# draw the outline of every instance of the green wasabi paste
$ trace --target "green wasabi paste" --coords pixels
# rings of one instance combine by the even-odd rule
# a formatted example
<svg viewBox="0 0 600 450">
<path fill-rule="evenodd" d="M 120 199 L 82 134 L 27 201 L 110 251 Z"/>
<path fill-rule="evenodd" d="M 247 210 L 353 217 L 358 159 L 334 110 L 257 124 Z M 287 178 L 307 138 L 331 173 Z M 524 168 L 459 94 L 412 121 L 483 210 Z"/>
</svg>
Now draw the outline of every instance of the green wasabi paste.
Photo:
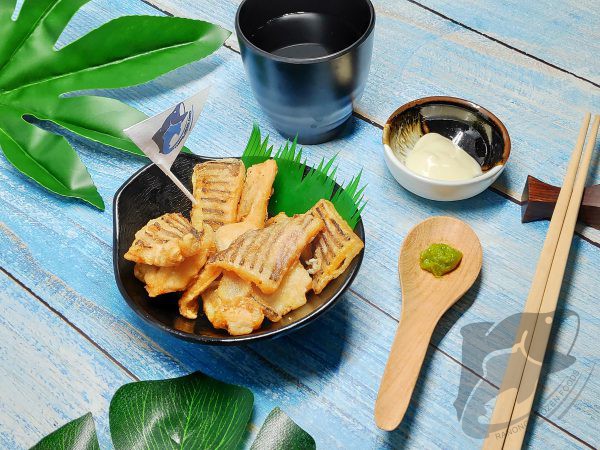
<svg viewBox="0 0 600 450">
<path fill-rule="evenodd" d="M 462 252 L 446 244 L 439 243 L 431 245 L 425 250 L 420 253 L 420 267 L 425 270 L 431 272 L 435 277 L 440 277 L 454 270 L 459 264 L 462 258 Z"/>
</svg>

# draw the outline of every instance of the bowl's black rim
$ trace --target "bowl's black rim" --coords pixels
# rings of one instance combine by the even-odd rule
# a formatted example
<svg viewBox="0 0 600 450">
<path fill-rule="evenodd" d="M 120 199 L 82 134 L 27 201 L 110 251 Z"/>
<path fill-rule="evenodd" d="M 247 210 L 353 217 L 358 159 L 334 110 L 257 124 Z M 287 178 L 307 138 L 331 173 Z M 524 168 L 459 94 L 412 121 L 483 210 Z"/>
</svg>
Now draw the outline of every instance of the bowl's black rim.
<svg viewBox="0 0 600 450">
<path fill-rule="evenodd" d="M 254 44 L 244 33 L 239 22 L 241 10 L 245 5 L 248 0 L 243 0 L 238 7 L 235 17 L 235 25 L 236 33 L 239 39 L 243 40 L 246 45 L 254 51 L 262 56 L 275 61 L 285 63 L 301 65 L 306 64 L 312 64 L 330 61 L 350 52 L 364 43 L 373 33 L 375 27 L 376 17 L 376 12 L 371 0 L 363 0 L 367 5 L 370 15 L 368 27 L 360 37 L 347 47 L 337 52 L 324 56 L 313 58 L 292 58 L 275 55 L 262 49 Z"/>
<path fill-rule="evenodd" d="M 117 206 L 121 195 L 126 188 L 139 176 L 155 164 L 150 163 L 140 169 L 124 182 L 116 192 L 113 201 L 113 267 L 116 284 L 122 296 L 130 308 L 147 323 L 182 339 L 193 342 L 211 345 L 235 345 L 242 344 L 279 337 L 304 327 L 334 306 L 353 282 L 361 267 L 364 255 L 364 247 L 359 254 L 355 268 L 338 291 L 332 297 L 328 302 L 301 319 L 275 330 L 260 332 L 253 334 L 241 336 L 232 336 L 214 337 L 197 335 L 172 328 L 161 323 L 143 310 L 129 297 L 122 283 L 118 266 L 119 257 L 118 252 L 118 238 L 119 220 L 117 210 Z M 217 157 L 209 157 L 193 154 L 182 154 L 178 157 L 188 157 L 201 162 L 222 159 Z M 366 245 L 364 227 L 361 216 L 354 230 Z"/>
</svg>

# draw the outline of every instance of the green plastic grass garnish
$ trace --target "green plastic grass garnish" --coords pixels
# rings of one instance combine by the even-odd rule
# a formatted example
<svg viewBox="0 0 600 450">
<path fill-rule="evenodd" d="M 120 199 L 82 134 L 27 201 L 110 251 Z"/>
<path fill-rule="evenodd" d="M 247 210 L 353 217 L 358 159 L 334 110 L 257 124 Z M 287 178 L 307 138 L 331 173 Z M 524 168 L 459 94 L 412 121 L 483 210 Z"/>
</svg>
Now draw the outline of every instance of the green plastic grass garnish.
<svg viewBox="0 0 600 450">
<path fill-rule="evenodd" d="M 338 212 L 351 227 L 355 227 L 366 204 L 364 193 L 365 186 L 360 187 L 360 182 L 362 171 L 352 178 L 347 186 L 336 189 L 336 173 L 337 167 L 334 167 L 335 157 L 326 162 L 322 160 L 316 168 L 306 169 L 306 165 L 302 158 L 302 149 L 297 147 L 296 138 L 292 143 L 288 141 L 273 154 L 273 145 L 269 146 L 269 135 L 263 140 L 261 136 L 260 128 L 255 124 L 245 150 L 242 156 L 242 160 L 247 168 L 255 164 L 263 162 L 272 157 L 276 160 L 278 167 L 278 173 L 274 182 L 274 191 L 269 204 L 269 212 L 271 216 L 283 212 L 288 215 L 301 214 L 307 211 L 322 198 L 332 201 Z"/>
</svg>

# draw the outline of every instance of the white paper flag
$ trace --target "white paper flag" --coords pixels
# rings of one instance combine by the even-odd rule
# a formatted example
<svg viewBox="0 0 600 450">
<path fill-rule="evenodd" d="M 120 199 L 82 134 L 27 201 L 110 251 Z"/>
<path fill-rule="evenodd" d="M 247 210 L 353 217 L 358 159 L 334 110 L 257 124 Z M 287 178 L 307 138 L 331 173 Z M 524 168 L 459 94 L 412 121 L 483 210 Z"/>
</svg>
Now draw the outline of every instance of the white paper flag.
<svg viewBox="0 0 600 450">
<path fill-rule="evenodd" d="M 191 131 L 194 127 L 208 97 L 209 88 L 206 88 L 193 96 L 162 112 L 124 130 L 125 134 L 179 187 L 194 204 L 196 203 L 194 197 L 172 173 L 170 169 L 174 161 L 182 149 Z"/>
</svg>

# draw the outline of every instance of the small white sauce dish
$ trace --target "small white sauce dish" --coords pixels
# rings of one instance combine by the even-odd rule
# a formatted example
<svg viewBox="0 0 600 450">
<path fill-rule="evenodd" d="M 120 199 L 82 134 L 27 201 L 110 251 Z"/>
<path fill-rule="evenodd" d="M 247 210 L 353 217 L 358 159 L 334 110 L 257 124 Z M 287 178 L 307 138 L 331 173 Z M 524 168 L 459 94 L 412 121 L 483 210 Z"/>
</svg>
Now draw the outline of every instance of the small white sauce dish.
<svg viewBox="0 0 600 450">
<path fill-rule="evenodd" d="M 384 156 L 388 168 L 399 184 L 414 194 L 431 200 L 444 201 L 463 200 L 479 194 L 493 184 L 503 171 L 510 155 L 511 141 L 505 126 L 497 117 L 487 110 L 471 102 L 453 97 L 439 96 L 419 99 L 408 103 L 397 109 L 387 121 L 383 131 Z M 432 132 L 437 133 L 453 141 L 478 162 L 483 174 L 468 179 L 455 181 L 440 180 L 424 177 L 410 170 L 404 163 L 407 154 L 412 150 L 416 143 L 423 135 Z"/>
</svg>

